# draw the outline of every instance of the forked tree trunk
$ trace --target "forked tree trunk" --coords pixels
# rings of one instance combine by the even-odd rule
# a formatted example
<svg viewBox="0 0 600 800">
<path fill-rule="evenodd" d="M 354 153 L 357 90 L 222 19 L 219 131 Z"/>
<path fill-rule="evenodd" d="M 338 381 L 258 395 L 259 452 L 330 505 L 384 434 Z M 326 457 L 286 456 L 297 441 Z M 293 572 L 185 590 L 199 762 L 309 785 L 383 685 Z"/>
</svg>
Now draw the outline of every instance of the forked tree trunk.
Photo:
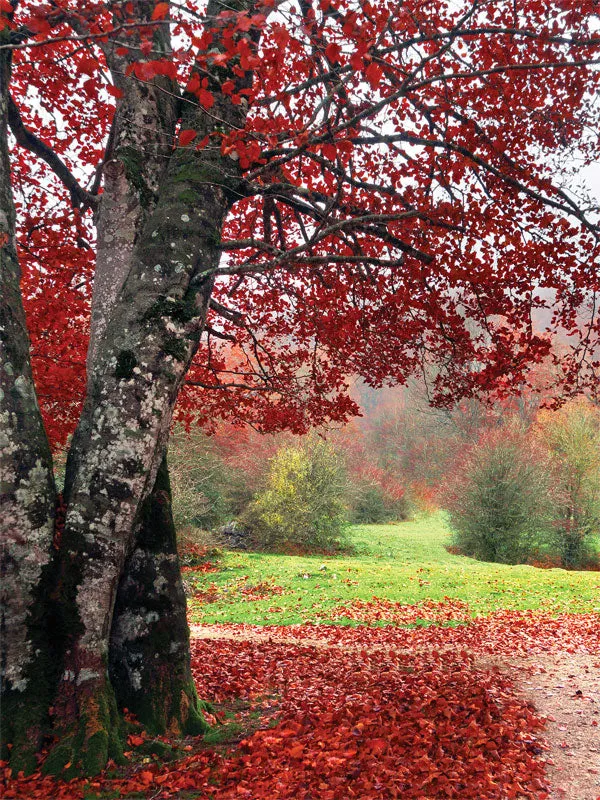
<svg viewBox="0 0 600 800">
<path fill-rule="evenodd" d="M 5 616 L 9 636 L 3 658 L 3 692 L 10 701 L 36 677 L 36 699 L 20 693 L 22 714 L 12 716 L 7 736 L 13 743 L 10 766 L 31 768 L 53 686 L 53 676 L 42 635 L 49 628 L 56 645 L 52 660 L 57 687 L 51 706 L 55 743 L 45 764 L 47 772 L 95 774 L 122 751 L 122 721 L 118 706 L 128 706 L 154 732 L 201 732 L 204 728 L 191 676 L 185 602 L 176 554 L 165 453 L 174 404 L 202 334 L 220 254 L 221 231 L 229 209 L 242 190 L 237 162 L 212 148 L 171 150 L 177 114 L 173 93 L 125 81 L 121 117 L 117 112 L 99 221 L 98 281 L 95 294 L 86 401 L 69 454 L 65 486 L 67 512 L 54 574 L 51 560 L 55 496 L 50 457 L 32 385 L 14 246 L 14 211 L 10 191 L 2 195 L 0 230 L 10 234 L 3 242 L 2 297 L 13 311 L 2 308 L 3 344 L 9 350 L 3 384 L 9 387 L 0 410 L 7 420 L 3 481 L 11 513 L 22 514 L 2 560 L 8 571 L 13 567 L 15 592 Z M 216 102 L 209 116 L 192 100 L 183 104 L 182 127 L 196 129 L 199 141 L 213 132 L 215 114 L 224 130 L 243 127 L 246 110 L 219 93 L 219 81 L 214 87 Z M 4 112 L 2 116 L 2 185 L 10 188 Z M 42 593 L 53 598 L 52 620 L 43 603 L 34 600 Z M 2 96 L 5 104 L 9 61 L 3 61 Z M 211 0 L 208 13 L 215 17 L 222 5 Z M 153 46 L 169 51 L 158 35 Z"/>
<path fill-rule="evenodd" d="M 60 605 L 64 611 L 63 627 L 72 632 L 54 710 L 59 741 L 47 761 L 47 769 L 55 773 L 70 764 L 70 770 L 94 774 L 119 750 L 115 695 L 108 676 L 109 640 L 117 591 L 126 563 L 134 551 L 143 505 L 153 488 L 166 445 L 175 400 L 198 345 L 219 260 L 221 230 L 232 200 L 226 188 L 235 166 L 219 154 L 181 150 L 172 156 L 159 200 L 136 245 L 130 271 L 99 345 L 78 434 L 67 467 L 67 514 L 61 549 Z M 188 124 L 201 130 L 207 119 L 194 108 Z"/>
<path fill-rule="evenodd" d="M 56 501 L 51 455 L 37 402 L 30 364 L 29 341 L 20 290 L 20 275 L 15 242 L 15 212 L 11 187 L 7 137 L 7 106 L 10 57 L 5 49 L 0 55 L 0 543 L 1 608 L 0 613 L 0 664 L 2 723 L 0 730 L 3 759 L 7 754 L 6 743 L 13 743 L 15 769 L 29 770 L 35 765 L 34 755 L 39 745 L 51 690 L 54 660 L 49 651 L 47 606 L 46 601 L 50 578 L 55 505 Z"/>
</svg>

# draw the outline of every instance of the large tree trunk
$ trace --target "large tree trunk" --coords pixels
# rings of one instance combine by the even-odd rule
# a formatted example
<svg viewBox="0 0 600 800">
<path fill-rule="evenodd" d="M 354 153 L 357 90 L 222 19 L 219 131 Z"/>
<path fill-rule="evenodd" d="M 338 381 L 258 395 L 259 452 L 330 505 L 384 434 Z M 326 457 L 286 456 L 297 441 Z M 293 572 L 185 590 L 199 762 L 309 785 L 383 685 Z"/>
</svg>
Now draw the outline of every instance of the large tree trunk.
<svg viewBox="0 0 600 800">
<path fill-rule="evenodd" d="M 51 690 L 55 660 L 49 653 L 47 606 L 56 500 L 51 455 L 38 406 L 31 372 L 29 342 L 20 290 L 20 275 L 15 242 L 15 212 L 11 187 L 7 137 L 7 105 L 10 58 L 4 50 L 0 55 L 0 543 L 1 608 L 0 613 L 0 661 L 2 724 L 0 730 L 3 758 L 7 757 L 6 743 L 13 743 L 12 767 L 29 771 L 36 765 L 34 755 L 39 745 Z"/>
<path fill-rule="evenodd" d="M 237 175 L 234 163 L 217 153 L 178 149 L 171 158 L 158 202 L 135 246 L 131 269 L 98 347 L 85 406 L 67 470 L 68 507 L 61 551 L 62 564 L 60 594 L 65 630 L 72 631 L 55 707 L 60 740 L 48 760 L 48 770 L 58 771 L 68 764 L 89 774 L 97 772 L 118 749 L 114 693 L 108 677 L 109 637 L 117 591 L 126 562 L 133 552 L 143 504 L 153 488 L 165 448 L 176 398 L 199 342 L 219 260 L 221 230 L 231 202 L 226 182 Z M 205 115 L 192 107 L 186 124 L 202 132 L 207 123 Z M 231 114 L 231 108 L 224 107 L 221 114 Z"/>
<path fill-rule="evenodd" d="M 56 640 L 57 689 L 52 706 L 55 743 L 45 764 L 48 772 L 95 774 L 122 751 L 121 705 L 136 711 L 145 725 L 156 732 L 198 732 L 204 729 L 191 676 L 185 602 L 176 555 L 165 454 L 174 405 L 202 333 L 220 254 L 221 234 L 226 215 L 242 189 L 237 162 L 215 149 L 172 148 L 178 112 L 176 92 L 157 84 L 124 80 L 126 65 L 117 63 L 116 51 L 106 54 L 125 95 L 117 110 L 105 166 L 105 191 L 99 208 L 97 276 L 94 291 L 86 402 L 69 452 L 65 485 L 66 517 L 51 594 L 55 613 L 50 625 Z M 25 470 L 25 482 L 9 484 L 13 495 L 25 507 L 36 477 L 36 507 L 42 508 L 34 529 L 32 519 L 18 529 L 32 540 L 14 555 L 24 564 L 26 547 L 36 564 L 21 593 L 25 614 L 32 606 L 35 591 L 40 591 L 41 569 L 50 564 L 54 494 L 50 457 L 38 416 L 28 414 L 36 404 L 27 359 L 20 358 L 21 397 L 14 424 L 29 447 L 40 441 L 47 449 Z M 221 132 L 244 126 L 246 108 L 220 93 L 220 81 L 214 81 L 215 104 L 208 116 L 192 97 L 183 104 L 182 127 L 195 129 L 199 141 L 212 134 L 218 118 Z M 17 342 L 24 329 L 15 260 L 12 256 L 7 297 L 20 316 L 10 334 Z M 33 654 L 30 627 L 39 625 L 36 615 L 21 618 L 21 634 L 6 661 L 14 671 L 16 647 Z M 31 726 L 8 731 L 16 751 L 27 753 L 23 741 Z M 168 44 L 157 32 L 152 45 L 168 54 Z M 27 672 L 10 677 L 9 690 L 29 678 Z M 218 0 L 211 0 L 208 13 L 213 17 L 222 9 Z M 42 657 L 33 666 L 51 675 Z M 7 616 L 18 622 L 21 608 L 14 607 Z M 20 454 L 17 465 L 26 469 L 29 461 Z M 5 217 L 14 226 L 12 203 Z M 41 695 L 40 708 L 46 713 L 47 698 Z M 35 430 L 22 423 L 24 413 Z M 154 3 L 142 6 L 151 15 Z M 9 164 L 3 150 L 3 170 Z"/>
</svg>

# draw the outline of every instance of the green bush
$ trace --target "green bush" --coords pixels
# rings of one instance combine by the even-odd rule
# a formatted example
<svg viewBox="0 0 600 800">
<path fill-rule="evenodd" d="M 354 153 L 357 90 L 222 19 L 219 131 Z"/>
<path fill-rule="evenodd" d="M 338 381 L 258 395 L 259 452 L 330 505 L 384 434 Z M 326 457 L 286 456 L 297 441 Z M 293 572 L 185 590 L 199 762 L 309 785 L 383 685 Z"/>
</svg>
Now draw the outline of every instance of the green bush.
<svg viewBox="0 0 600 800">
<path fill-rule="evenodd" d="M 553 494 L 555 543 L 564 567 L 570 569 L 583 568 L 599 564 L 597 537 L 600 532 L 600 409 L 584 398 L 580 398 L 567 404 L 558 411 L 542 413 L 538 421 L 537 430 L 538 436 L 548 449 L 551 455 Z"/>
<path fill-rule="evenodd" d="M 350 519 L 353 524 L 378 524 L 395 521 L 402 521 L 408 519 L 411 511 L 409 502 L 405 496 L 399 497 L 391 497 L 380 484 L 365 481 L 351 486 L 349 492 Z"/>
<path fill-rule="evenodd" d="M 549 553 L 553 545 L 552 506 L 550 499 L 548 467 L 543 455 L 528 439 L 525 432 L 517 428 L 499 430 L 485 436 L 470 454 L 446 496 L 446 506 L 450 514 L 450 523 L 453 534 L 453 545 L 466 555 L 486 561 L 514 564 L 527 562 Z"/>
<path fill-rule="evenodd" d="M 355 524 L 379 524 L 390 520 L 389 513 L 385 501 L 385 495 L 382 487 L 376 484 L 361 483 L 353 488 L 350 493 L 350 505 L 351 521 Z"/>
<path fill-rule="evenodd" d="M 232 504 L 230 496 L 231 473 L 217 452 L 212 439 L 198 429 L 192 429 L 188 434 L 182 426 L 177 426 L 173 431 L 169 445 L 169 467 L 173 501 L 173 514 L 176 527 L 191 526 L 204 529 L 210 529 L 220 526 L 232 516 Z"/>
<path fill-rule="evenodd" d="M 280 450 L 272 460 L 266 488 L 258 494 L 242 519 L 242 525 L 248 528 L 255 544 L 266 549 L 279 550 L 331 550 L 343 544 L 346 525 L 346 510 L 344 500 L 346 485 L 345 474 L 340 461 L 331 446 L 314 436 L 298 447 L 286 447 Z"/>
</svg>

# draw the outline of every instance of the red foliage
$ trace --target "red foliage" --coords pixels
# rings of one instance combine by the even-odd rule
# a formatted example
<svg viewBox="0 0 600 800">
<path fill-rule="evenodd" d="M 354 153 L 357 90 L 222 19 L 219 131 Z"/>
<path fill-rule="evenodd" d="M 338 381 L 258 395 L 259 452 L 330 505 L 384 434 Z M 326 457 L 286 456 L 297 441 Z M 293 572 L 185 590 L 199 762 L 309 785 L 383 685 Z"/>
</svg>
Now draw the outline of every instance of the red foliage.
<svg viewBox="0 0 600 800">
<path fill-rule="evenodd" d="M 262 727 L 229 752 L 203 748 L 170 765 L 149 764 L 123 778 L 57 782 L 38 773 L 29 778 L 5 776 L 4 797 L 46 800 L 77 800 L 103 790 L 125 798 L 139 791 L 143 796 L 164 800 L 186 789 L 219 800 L 270 798 L 336 800 L 381 798 L 486 800 L 512 798 L 547 799 L 544 777 L 544 742 L 537 738 L 542 723 L 514 693 L 501 673 L 475 668 L 472 658 L 484 654 L 515 656 L 565 649 L 597 656 L 600 651 L 600 626 L 597 614 L 553 617 L 533 612 L 502 612 L 457 628 L 433 626 L 419 629 L 380 628 L 348 628 L 329 625 L 309 625 L 284 628 L 241 625 L 214 626 L 217 633 L 230 632 L 253 641 L 206 639 L 193 642 L 193 668 L 200 695 L 222 704 L 242 697 L 263 714 Z M 365 618 L 378 623 L 382 612 L 462 618 L 465 611 L 463 603 L 430 604 L 403 609 L 381 602 L 362 605 Z M 130 742 L 133 747 L 145 738 L 143 734 Z"/>
<path fill-rule="evenodd" d="M 450 621 L 460 621 L 465 622 L 471 620 L 471 615 L 468 604 L 458 599 L 445 598 L 441 601 L 426 600 L 421 603 L 413 605 L 404 605 L 400 603 L 374 597 L 369 602 L 358 599 L 353 600 L 345 606 L 340 607 L 331 612 L 327 612 L 327 618 L 335 620 L 348 619 L 365 623 L 379 622 L 383 621 L 399 625 L 409 624 L 419 622 L 429 622 L 438 623 Z"/>
<path fill-rule="evenodd" d="M 528 708 L 513 697 L 507 685 L 497 676 L 474 669 L 468 657 L 419 656 L 362 649 L 361 636 L 357 636 L 354 648 L 323 649 L 262 643 L 225 643 L 220 652 L 235 666 L 226 674 L 203 669 L 197 676 L 206 695 L 225 699 L 241 695 L 255 698 L 274 691 L 282 694 L 277 727 L 258 731 L 241 745 L 240 752 L 216 770 L 220 785 L 215 797 L 318 798 L 322 800 L 387 797 L 410 798 L 435 797 L 490 798 L 522 794 L 526 797 L 543 797 L 542 765 L 534 759 L 535 733 L 540 724 Z M 198 643 L 196 651 L 206 658 L 215 642 Z"/>
<path fill-rule="evenodd" d="M 257 601 L 265 599 L 272 596 L 276 596 L 285 594 L 285 590 L 281 587 L 269 581 L 260 581 L 259 583 L 242 586 L 239 591 L 249 601 Z"/>
<path fill-rule="evenodd" d="M 220 587 L 213 582 L 204 590 L 195 594 L 194 595 L 194 600 L 199 603 L 210 603 L 215 602 L 220 599 Z"/>
<path fill-rule="evenodd" d="M 183 537 L 178 537 L 178 551 L 180 560 L 182 564 L 181 571 L 195 571 L 204 573 L 218 571 L 219 567 L 210 560 L 215 550 L 205 545 L 199 545 L 188 540 Z"/>
<path fill-rule="evenodd" d="M 248 583 L 248 576 L 243 576 L 233 586 L 221 587 L 215 583 L 211 583 L 206 590 L 199 592 L 194 595 L 194 600 L 198 603 L 210 603 L 218 601 L 227 601 L 228 598 L 234 602 L 240 599 L 239 594 L 246 600 L 250 602 L 265 600 L 273 596 L 279 596 L 285 594 L 285 590 L 271 581 L 264 580 L 257 583 Z M 269 611 L 275 611 L 272 607 Z"/>
<path fill-rule="evenodd" d="M 534 332 L 531 315 L 547 309 L 549 296 L 558 302 L 550 325 L 568 332 L 573 350 L 563 355 L 561 380 L 574 391 L 582 362 L 590 369 L 581 378 L 595 388 L 593 350 L 600 330 L 592 318 L 589 331 L 578 326 L 592 293 L 598 290 L 595 227 L 553 180 L 557 160 L 568 161 L 568 146 L 585 162 L 597 160 L 596 107 L 590 100 L 597 85 L 596 3 L 558 0 L 520 4 L 422 1 L 355 4 L 342 0 L 281 8 L 273 15 L 274 0 L 253 3 L 249 12 L 224 9 L 210 27 L 184 3 L 147 5 L 60 1 L 51 7 L 24 0 L 14 12 L 9 2 L 0 7 L 0 25 L 27 31 L 25 45 L 14 50 L 11 90 L 25 123 L 85 185 L 95 187 L 115 106 L 122 101 L 122 90 L 109 81 L 173 82 L 173 91 L 185 91 L 208 111 L 217 99 L 250 107 L 245 128 L 223 133 L 220 126 L 199 141 L 190 127 L 173 134 L 173 147 L 208 148 L 237 160 L 247 181 L 247 193 L 236 202 L 222 238 L 228 254 L 220 270 L 207 333 L 180 401 L 182 412 L 201 407 L 203 425 L 222 417 L 272 431 L 287 428 L 299 433 L 324 420 L 343 420 L 357 411 L 348 393 L 348 375 L 361 374 L 373 387 L 401 381 L 430 361 L 437 363 L 434 397 L 446 405 L 494 386 L 505 393 L 527 380 L 528 368 L 549 354 L 549 339 Z M 52 441 L 64 441 L 77 416 L 85 389 L 85 358 L 94 257 L 92 223 L 84 202 L 73 212 L 68 194 L 46 166 L 18 146 L 12 164 L 20 218 L 19 243 L 36 381 Z M 174 31 L 172 54 L 156 59 L 152 32 L 169 21 Z M 125 68 L 111 77 L 101 46 L 114 36 Z M 87 28 L 91 40 L 74 47 L 72 38 Z M 220 82 L 219 68 L 234 76 Z"/>
<path fill-rule="evenodd" d="M 412 648 L 463 648 L 478 654 L 523 655 L 564 650 L 568 652 L 588 653 L 593 657 L 600 653 L 600 616 L 594 613 L 573 615 L 563 614 L 557 616 L 533 611 L 500 611 L 487 617 L 476 617 L 470 624 L 455 627 L 434 625 L 414 628 L 398 628 L 392 625 L 380 627 L 376 603 L 374 615 L 363 615 L 362 623 L 374 623 L 374 627 L 361 627 L 359 639 L 362 646 Z M 236 634 L 263 636 L 267 639 L 292 637 L 309 641 L 320 640 L 328 644 L 351 648 L 356 641 L 357 628 L 323 624 L 307 624 L 282 627 L 227 624 L 218 626 L 219 630 L 227 630 Z M 418 615 L 418 604 L 414 613 Z"/>
</svg>

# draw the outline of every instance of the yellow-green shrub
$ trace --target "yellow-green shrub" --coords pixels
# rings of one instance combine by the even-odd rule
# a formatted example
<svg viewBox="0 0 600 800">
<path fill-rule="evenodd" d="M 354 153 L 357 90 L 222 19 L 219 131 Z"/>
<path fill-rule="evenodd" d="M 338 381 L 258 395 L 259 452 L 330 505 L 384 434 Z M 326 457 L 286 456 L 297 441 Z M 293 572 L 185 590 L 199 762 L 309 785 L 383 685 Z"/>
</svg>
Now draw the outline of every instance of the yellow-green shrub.
<svg viewBox="0 0 600 800">
<path fill-rule="evenodd" d="M 331 446 L 314 436 L 301 446 L 282 448 L 272 460 L 265 490 L 258 494 L 246 513 L 243 523 L 250 529 L 252 538 L 257 545 L 270 549 L 320 549 L 332 549 L 342 543 L 346 526 L 345 489 L 345 475 L 341 462 Z"/>
</svg>

